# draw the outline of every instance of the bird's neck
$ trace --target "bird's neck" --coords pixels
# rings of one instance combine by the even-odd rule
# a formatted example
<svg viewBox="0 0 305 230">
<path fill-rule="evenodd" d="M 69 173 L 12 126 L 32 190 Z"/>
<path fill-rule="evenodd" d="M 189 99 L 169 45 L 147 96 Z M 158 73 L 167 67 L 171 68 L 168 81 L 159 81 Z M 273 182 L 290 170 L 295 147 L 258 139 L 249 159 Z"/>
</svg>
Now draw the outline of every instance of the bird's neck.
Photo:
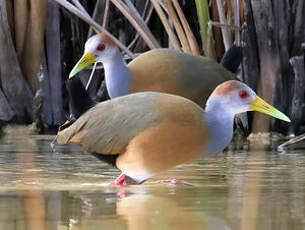
<svg viewBox="0 0 305 230">
<path fill-rule="evenodd" d="M 105 80 L 107 88 L 110 98 L 114 98 L 120 96 L 128 94 L 129 82 L 130 82 L 131 72 L 127 66 L 119 50 L 117 49 L 113 57 L 103 62 L 104 67 L 105 71 Z"/>
<path fill-rule="evenodd" d="M 209 100 L 205 109 L 204 118 L 208 125 L 209 130 L 210 128 L 211 137 L 204 154 L 215 154 L 222 151 L 230 142 L 232 138 L 233 134 L 233 130 L 234 114 L 228 104 L 223 102 L 220 98 L 214 98 Z"/>
</svg>

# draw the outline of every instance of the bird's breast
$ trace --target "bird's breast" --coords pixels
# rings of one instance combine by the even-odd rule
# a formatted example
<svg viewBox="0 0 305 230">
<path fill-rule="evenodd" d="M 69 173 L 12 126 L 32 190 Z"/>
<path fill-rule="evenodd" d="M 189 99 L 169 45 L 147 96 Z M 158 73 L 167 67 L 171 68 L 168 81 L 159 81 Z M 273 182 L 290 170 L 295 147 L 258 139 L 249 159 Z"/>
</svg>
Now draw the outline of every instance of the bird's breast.
<svg viewBox="0 0 305 230">
<path fill-rule="evenodd" d="M 184 99 L 175 101 L 173 97 L 162 97 L 159 102 L 157 99 L 154 106 L 162 118 L 160 121 L 149 128 L 139 133 L 131 140 L 126 149 L 125 153 L 120 155 L 117 161 L 117 166 L 124 172 L 135 179 L 136 175 L 153 175 L 166 170 L 179 164 L 187 162 L 194 159 L 202 154 L 205 150 L 210 138 L 209 130 L 206 124 L 202 121 L 201 116 L 202 111 L 201 108 L 191 101 Z M 139 180 L 144 178 L 138 178 Z"/>
</svg>

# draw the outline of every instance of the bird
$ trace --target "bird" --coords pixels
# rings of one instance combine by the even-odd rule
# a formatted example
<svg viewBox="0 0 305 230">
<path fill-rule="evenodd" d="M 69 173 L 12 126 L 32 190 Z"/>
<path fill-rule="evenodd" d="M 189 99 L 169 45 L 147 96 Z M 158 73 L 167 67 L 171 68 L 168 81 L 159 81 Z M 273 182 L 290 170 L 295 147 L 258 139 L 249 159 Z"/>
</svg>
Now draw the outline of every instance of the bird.
<svg viewBox="0 0 305 230">
<path fill-rule="evenodd" d="M 93 154 L 103 160 L 104 157 L 115 165 L 123 173 L 111 184 L 115 185 L 130 184 L 140 184 L 159 173 L 175 166 L 192 160 L 200 156 L 206 156 L 215 154 L 221 151 L 230 143 L 233 133 L 233 119 L 236 114 L 248 111 L 258 111 L 285 121 L 290 122 L 289 118 L 256 95 L 250 87 L 239 81 L 231 80 L 223 83 L 216 87 L 206 103 L 205 110 L 200 106 L 190 100 L 180 96 L 157 92 L 141 92 L 127 95 L 99 103 L 85 113 L 70 126 L 58 132 L 57 144 L 77 143 L 81 145 L 85 151 Z"/>
<path fill-rule="evenodd" d="M 182 96 L 193 101 L 201 106 L 204 105 L 208 97 L 218 84 L 228 80 L 232 80 L 236 79 L 235 75 L 213 60 L 206 57 L 187 54 L 180 51 L 165 48 L 155 49 L 142 53 L 130 62 L 126 64 L 118 47 L 110 37 L 103 33 L 99 33 L 89 38 L 85 44 L 84 54 L 70 72 L 69 78 L 73 78 L 76 74 L 89 65 L 96 62 L 102 62 L 104 67 L 106 86 L 111 99 L 132 93 L 148 91 L 153 91 L 167 93 Z"/>
</svg>

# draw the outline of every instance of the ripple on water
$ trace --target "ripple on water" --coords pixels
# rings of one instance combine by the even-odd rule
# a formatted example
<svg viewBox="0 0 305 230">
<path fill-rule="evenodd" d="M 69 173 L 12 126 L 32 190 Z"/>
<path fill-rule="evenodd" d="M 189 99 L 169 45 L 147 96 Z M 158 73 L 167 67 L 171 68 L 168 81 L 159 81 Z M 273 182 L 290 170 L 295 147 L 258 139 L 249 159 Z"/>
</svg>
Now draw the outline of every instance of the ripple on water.
<svg viewBox="0 0 305 230">
<path fill-rule="evenodd" d="M 229 151 L 218 156 L 201 159 L 178 166 L 141 185 L 124 187 L 112 187 L 108 184 L 119 174 L 118 170 L 81 151 L 78 145 L 56 146 L 56 152 L 51 151 L 50 144 L 52 137 L 42 138 L 36 136 L 29 138 L 7 138 L 0 141 L 0 205 L 1 221 L 0 226 L 12 226 L 16 229 L 26 221 L 39 221 L 47 225 L 58 226 L 54 229 L 92 229 L 126 229 L 259 229 L 303 229 L 305 222 L 305 154 L 303 150 L 289 150 L 284 154 L 273 151 Z M 185 185 L 175 185 L 155 183 L 156 180 L 173 178 L 189 183 Z M 32 218 L 35 214 L 39 218 Z"/>
</svg>

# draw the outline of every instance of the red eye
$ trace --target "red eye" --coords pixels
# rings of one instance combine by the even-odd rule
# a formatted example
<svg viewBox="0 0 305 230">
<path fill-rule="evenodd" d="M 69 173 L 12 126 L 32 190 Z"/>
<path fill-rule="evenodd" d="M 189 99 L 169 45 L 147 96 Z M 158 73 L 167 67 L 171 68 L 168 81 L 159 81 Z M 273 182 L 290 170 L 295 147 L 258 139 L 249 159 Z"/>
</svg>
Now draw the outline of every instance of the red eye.
<svg viewBox="0 0 305 230">
<path fill-rule="evenodd" d="M 103 51 L 105 49 L 105 45 L 103 44 L 99 44 L 97 48 L 98 51 Z"/>
<path fill-rule="evenodd" d="M 249 95 L 249 93 L 245 90 L 241 90 L 239 93 L 240 98 L 244 99 L 248 97 Z"/>
</svg>

